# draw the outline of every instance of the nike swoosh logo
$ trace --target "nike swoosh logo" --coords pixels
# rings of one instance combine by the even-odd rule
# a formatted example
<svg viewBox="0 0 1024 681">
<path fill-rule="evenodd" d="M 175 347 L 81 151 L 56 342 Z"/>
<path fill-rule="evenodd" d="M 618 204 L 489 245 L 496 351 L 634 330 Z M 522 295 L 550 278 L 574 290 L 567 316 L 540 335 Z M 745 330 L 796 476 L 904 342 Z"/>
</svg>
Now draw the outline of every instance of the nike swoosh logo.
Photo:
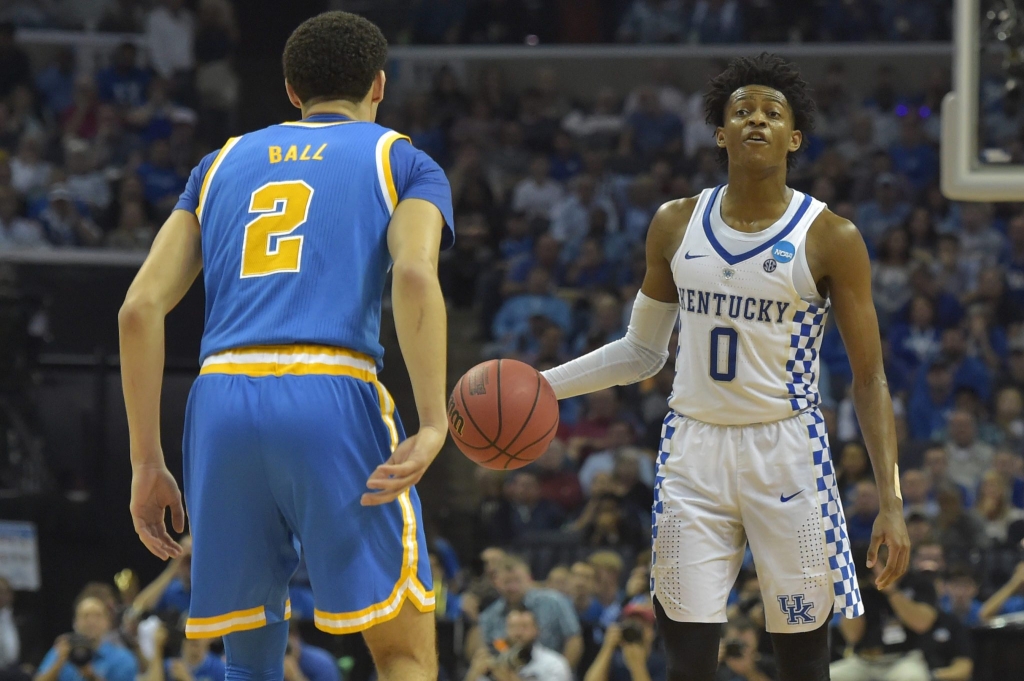
<svg viewBox="0 0 1024 681">
<path fill-rule="evenodd" d="M 780 502 L 785 503 L 792 499 L 804 491 L 802 488 L 801 490 L 794 494 L 789 496 L 780 495 Z"/>
<path fill-rule="evenodd" d="M 693 255 L 692 255 L 688 252 L 687 251 L 684 255 L 685 260 L 707 257 L 707 254 Z"/>
</svg>

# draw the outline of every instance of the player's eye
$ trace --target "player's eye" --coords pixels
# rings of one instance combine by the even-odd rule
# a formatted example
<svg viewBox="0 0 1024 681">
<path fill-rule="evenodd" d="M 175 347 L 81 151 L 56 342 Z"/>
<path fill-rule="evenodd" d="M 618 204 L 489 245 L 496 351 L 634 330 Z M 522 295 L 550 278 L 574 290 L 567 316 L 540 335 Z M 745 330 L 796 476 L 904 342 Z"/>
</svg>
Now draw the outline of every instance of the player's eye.
<svg viewBox="0 0 1024 681">
<path fill-rule="evenodd" d="M 749 112 L 745 109 L 739 109 L 735 112 L 737 116 L 746 116 Z"/>
<path fill-rule="evenodd" d="M 769 111 L 768 114 L 771 117 L 775 118 L 779 118 L 781 114 L 777 111 Z"/>
</svg>

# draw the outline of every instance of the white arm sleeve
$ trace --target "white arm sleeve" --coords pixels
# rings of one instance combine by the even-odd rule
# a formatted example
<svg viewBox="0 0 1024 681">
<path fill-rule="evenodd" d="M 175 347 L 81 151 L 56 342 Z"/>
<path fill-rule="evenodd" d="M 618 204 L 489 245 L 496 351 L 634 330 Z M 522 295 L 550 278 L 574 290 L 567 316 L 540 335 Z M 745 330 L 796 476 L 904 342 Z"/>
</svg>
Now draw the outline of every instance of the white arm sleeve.
<svg viewBox="0 0 1024 681">
<path fill-rule="evenodd" d="M 653 376 L 663 367 L 669 355 L 668 344 L 678 316 L 679 304 L 659 302 L 638 291 L 625 337 L 569 362 L 541 373 L 550 384 L 559 400 L 619 385 L 627 385 Z"/>
</svg>

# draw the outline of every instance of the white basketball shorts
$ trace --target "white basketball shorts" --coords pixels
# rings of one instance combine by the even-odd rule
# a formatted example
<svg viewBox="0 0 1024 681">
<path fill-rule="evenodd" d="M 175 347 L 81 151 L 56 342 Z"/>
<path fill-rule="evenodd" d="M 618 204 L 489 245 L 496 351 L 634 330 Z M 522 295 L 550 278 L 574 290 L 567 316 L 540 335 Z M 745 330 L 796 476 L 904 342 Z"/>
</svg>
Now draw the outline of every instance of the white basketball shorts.
<svg viewBox="0 0 1024 681">
<path fill-rule="evenodd" d="M 779 422 L 741 426 L 717 426 L 670 413 L 664 423 L 657 465 L 653 517 L 653 548 L 651 590 L 671 619 L 682 622 L 725 622 L 727 598 L 739 572 L 748 541 L 758 573 L 768 631 L 782 633 L 796 633 L 816 629 L 825 623 L 834 604 L 837 611 L 850 619 L 864 613 L 823 421 L 816 409 Z"/>
</svg>

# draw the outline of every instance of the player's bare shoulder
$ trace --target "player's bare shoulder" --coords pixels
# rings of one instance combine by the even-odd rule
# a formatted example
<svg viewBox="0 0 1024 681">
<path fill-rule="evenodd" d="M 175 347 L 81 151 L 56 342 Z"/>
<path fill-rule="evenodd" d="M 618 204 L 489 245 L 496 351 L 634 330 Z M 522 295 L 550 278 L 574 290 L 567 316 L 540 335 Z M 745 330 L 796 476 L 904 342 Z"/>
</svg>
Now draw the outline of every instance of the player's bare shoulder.
<svg viewBox="0 0 1024 681">
<path fill-rule="evenodd" d="M 661 206 L 656 213 L 651 223 L 647 238 L 649 252 L 654 250 L 664 255 L 666 260 L 670 260 L 681 244 L 690 220 L 698 202 L 699 196 L 694 196 L 668 201 Z"/>
<path fill-rule="evenodd" d="M 852 267 L 869 267 L 866 245 L 860 232 L 851 221 L 825 208 L 812 223 L 807 235 L 806 248 L 807 263 L 815 280 L 819 282 L 833 275 L 837 269 L 846 269 Z"/>
</svg>

